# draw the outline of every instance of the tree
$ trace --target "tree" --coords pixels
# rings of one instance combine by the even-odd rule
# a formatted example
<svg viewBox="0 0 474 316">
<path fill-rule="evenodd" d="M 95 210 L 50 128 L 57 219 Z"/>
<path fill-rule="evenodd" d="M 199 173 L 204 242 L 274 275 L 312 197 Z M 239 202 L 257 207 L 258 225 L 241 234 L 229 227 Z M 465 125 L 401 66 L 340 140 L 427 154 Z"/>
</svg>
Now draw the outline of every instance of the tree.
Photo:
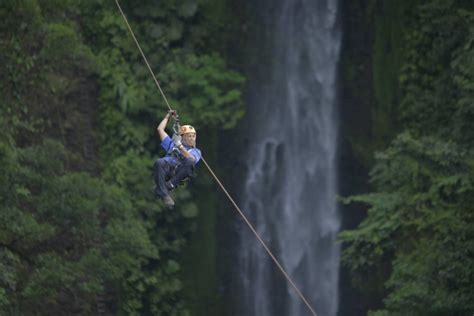
<svg viewBox="0 0 474 316">
<path fill-rule="evenodd" d="M 400 77 L 402 87 L 401 114 L 404 131 L 400 133 L 387 149 L 377 154 L 371 177 L 374 193 L 349 197 L 345 202 L 363 202 L 369 205 L 368 216 L 356 230 L 341 232 L 341 239 L 347 246 L 343 253 L 343 261 L 350 267 L 359 286 L 373 285 L 371 290 L 383 297 L 384 308 L 369 314 L 374 315 L 464 315 L 474 311 L 474 291 L 471 285 L 474 281 L 474 267 L 468 263 L 474 260 L 473 172 L 474 154 L 472 150 L 473 130 L 466 127 L 472 122 L 472 107 L 474 96 L 472 92 L 473 42 L 474 9 L 463 1 L 430 1 L 415 7 L 407 35 L 407 49 Z"/>
<path fill-rule="evenodd" d="M 198 212 L 187 189 L 178 192 L 179 207 L 167 213 L 152 194 L 150 171 L 158 146 L 153 134 L 155 119 L 165 111 L 157 107 L 155 87 L 115 7 L 107 1 L 25 1 L 3 1 L 0 5 L 0 60 L 1 83 L 0 120 L 3 129 L 0 139 L 0 184 L 0 214 L 2 228 L 0 234 L 0 314 L 97 314 L 99 308 L 120 315 L 188 315 L 181 293 L 183 283 L 179 278 L 180 264 L 178 259 L 190 233 L 195 227 L 194 218 Z M 164 68 L 159 80 L 169 80 L 170 101 L 182 100 L 191 106 L 189 113 L 196 116 L 192 122 L 214 128 L 225 121 L 230 128 L 242 114 L 240 93 L 243 77 L 228 68 L 223 58 L 208 45 L 210 36 L 203 8 L 196 1 L 156 3 L 148 1 L 133 4 L 123 2 L 151 62 Z"/>
</svg>

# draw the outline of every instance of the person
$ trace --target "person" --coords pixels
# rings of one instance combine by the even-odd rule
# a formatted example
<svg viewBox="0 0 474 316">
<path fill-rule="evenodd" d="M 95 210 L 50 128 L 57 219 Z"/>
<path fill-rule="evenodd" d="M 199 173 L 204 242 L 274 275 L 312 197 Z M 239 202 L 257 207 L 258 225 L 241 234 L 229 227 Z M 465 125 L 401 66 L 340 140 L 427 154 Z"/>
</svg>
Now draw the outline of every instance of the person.
<svg viewBox="0 0 474 316">
<path fill-rule="evenodd" d="M 154 181 L 156 185 L 155 190 L 156 195 L 162 199 L 165 205 L 172 207 L 175 203 L 169 193 L 178 186 L 181 181 L 193 174 L 194 168 L 201 158 L 201 151 L 196 146 L 196 130 L 190 125 L 182 125 L 179 130 L 179 135 L 173 134 L 172 138 L 166 133 L 165 129 L 171 117 L 177 113 L 174 111 L 169 111 L 160 123 L 157 128 L 158 133 L 161 141 L 161 146 L 167 154 L 163 157 L 156 160 L 154 164 L 153 173 Z"/>
</svg>

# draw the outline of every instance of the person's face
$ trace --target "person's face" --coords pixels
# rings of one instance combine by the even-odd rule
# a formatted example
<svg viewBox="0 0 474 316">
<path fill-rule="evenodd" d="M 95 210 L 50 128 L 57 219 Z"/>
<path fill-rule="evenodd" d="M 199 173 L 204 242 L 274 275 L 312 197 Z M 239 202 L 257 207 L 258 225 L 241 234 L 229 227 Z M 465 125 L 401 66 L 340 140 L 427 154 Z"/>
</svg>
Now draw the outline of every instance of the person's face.
<svg viewBox="0 0 474 316">
<path fill-rule="evenodd" d="M 196 133 L 187 133 L 182 135 L 182 142 L 189 146 L 194 147 L 196 146 Z"/>
</svg>

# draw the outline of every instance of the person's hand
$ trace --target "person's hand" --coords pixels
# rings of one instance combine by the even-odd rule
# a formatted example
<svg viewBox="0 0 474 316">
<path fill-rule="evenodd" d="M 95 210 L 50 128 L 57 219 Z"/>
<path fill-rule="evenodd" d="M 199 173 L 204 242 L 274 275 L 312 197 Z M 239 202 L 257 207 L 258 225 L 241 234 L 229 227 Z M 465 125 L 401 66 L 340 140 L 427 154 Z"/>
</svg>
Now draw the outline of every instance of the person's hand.
<svg viewBox="0 0 474 316">
<path fill-rule="evenodd" d="M 173 134 L 172 139 L 172 141 L 175 147 L 180 147 L 182 144 L 182 138 L 181 136 L 177 134 Z"/>
<path fill-rule="evenodd" d="M 167 116 L 169 117 L 176 116 L 176 110 L 170 110 L 167 112 Z"/>
</svg>

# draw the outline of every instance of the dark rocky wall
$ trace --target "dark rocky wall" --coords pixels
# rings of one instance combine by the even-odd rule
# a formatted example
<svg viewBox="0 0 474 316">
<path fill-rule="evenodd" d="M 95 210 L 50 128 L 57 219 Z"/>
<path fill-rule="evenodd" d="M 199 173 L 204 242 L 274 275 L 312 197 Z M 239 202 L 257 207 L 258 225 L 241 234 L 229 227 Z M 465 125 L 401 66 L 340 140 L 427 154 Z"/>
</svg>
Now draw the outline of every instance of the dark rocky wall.
<svg viewBox="0 0 474 316">
<path fill-rule="evenodd" d="M 340 104 L 339 184 L 340 196 L 347 196 L 370 191 L 369 172 L 374 161 L 374 153 L 386 147 L 398 129 L 396 113 L 399 98 L 398 75 L 403 52 L 403 34 L 406 11 L 413 4 L 407 1 L 381 0 L 369 0 L 347 1 L 341 0 L 341 20 L 343 27 L 343 38 L 339 70 Z M 357 289 L 352 286 L 350 272 L 341 264 L 340 285 L 340 306 L 339 315 L 366 315 L 368 310 L 381 306 L 381 298 L 370 292 L 370 289 Z M 342 230 L 356 227 L 366 217 L 366 208 L 362 205 L 340 205 L 343 219 Z"/>
</svg>

